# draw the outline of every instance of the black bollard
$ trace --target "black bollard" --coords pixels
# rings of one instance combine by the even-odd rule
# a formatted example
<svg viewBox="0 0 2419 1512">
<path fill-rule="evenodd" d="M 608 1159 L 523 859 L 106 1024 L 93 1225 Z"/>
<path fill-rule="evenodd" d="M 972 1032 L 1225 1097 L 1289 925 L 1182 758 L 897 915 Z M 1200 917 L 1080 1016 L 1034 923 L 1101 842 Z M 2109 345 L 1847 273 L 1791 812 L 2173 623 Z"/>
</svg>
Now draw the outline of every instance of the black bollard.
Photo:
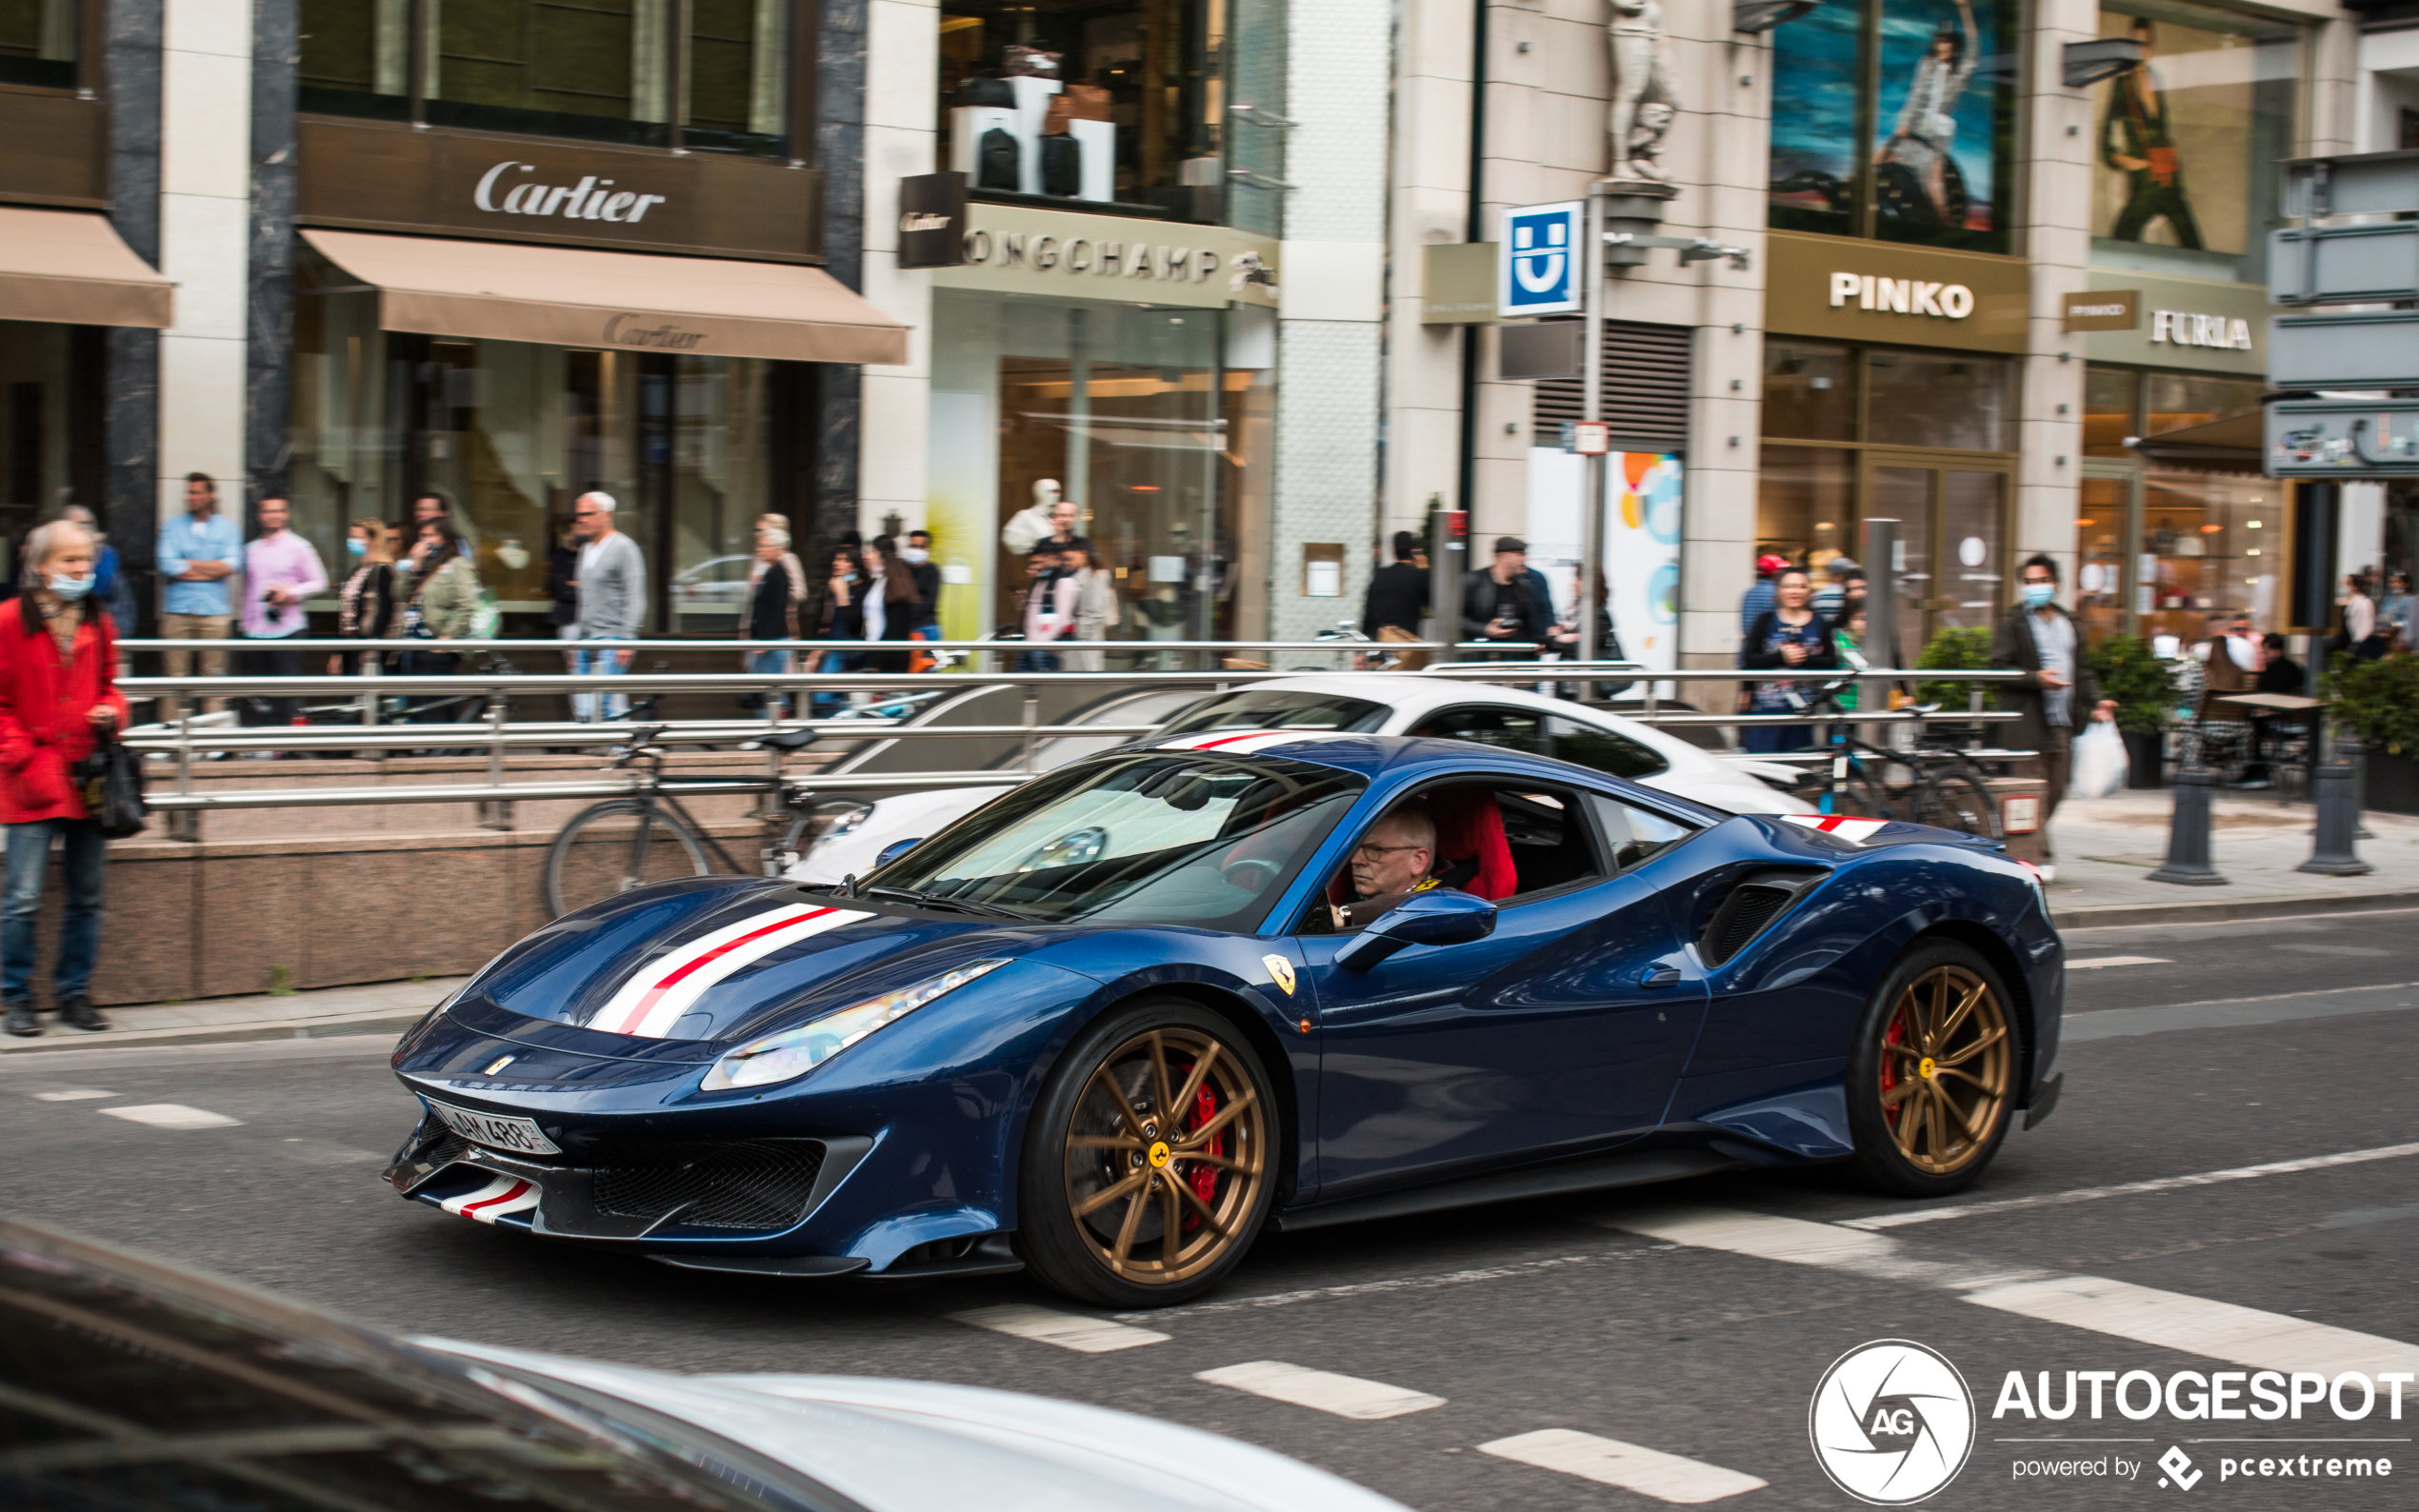
<svg viewBox="0 0 2419 1512">
<path fill-rule="evenodd" d="M 2167 861 L 2161 867 L 2149 874 L 2149 880 L 2187 885 L 2216 885 L 2229 883 L 2210 864 L 2210 795 L 2221 780 L 2219 772 L 2202 763 L 2197 740 L 2189 742 L 2187 764 L 2175 774 L 2169 846 Z"/>
<path fill-rule="evenodd" d="M 2296 869 L 2306 872 L 2342 877 L 2369 874 L 2374 869 L 2356 856 L 2353 838 L 2358 826 L 2358 789 L 2353 763 L 2361 754 L 2357 741 L 2340 736 L 2330 745 L 2327 759 L 2315 769 L 2313 785 L 2316 812 L 2315 840 L 2312 856 Z"/>
</svg>

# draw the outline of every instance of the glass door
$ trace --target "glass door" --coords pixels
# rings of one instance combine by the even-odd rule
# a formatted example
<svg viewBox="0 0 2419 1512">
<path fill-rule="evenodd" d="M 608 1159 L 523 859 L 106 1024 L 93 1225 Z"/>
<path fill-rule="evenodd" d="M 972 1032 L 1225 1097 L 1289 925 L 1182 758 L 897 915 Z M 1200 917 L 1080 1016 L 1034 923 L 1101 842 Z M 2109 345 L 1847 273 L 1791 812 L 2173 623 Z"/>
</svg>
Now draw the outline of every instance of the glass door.
<svg viewBox="0 0 2419 1512">
<path fill-rule="evenodd" d="M 2095 643 L 2111 635 L 2129 631 L 2132 565 L 2125 544 L 2136 534 L 2131 523 L 2138 488 L 2138 474 L 2127 471 L 2096 475 L 2089 473 L 2081 480 L 2077 521 L 2078 563 L 2071 599 L 2086 643 Z"/>
<path fill-rule="evenodd" d="M 2007 465 L 1874 451 L 1864 453 L 1859 518 L 1896 518 L 1899 543 L 1896 559 L 1890 564 L 1867 564 L 1869 572 L 1892 571 L 1905 666 L 1942 629 L 1988 628 L 2007 597 L 2010 574 L 2007 561 L 2007 505 L 2012 478 Z"/>
</svg>

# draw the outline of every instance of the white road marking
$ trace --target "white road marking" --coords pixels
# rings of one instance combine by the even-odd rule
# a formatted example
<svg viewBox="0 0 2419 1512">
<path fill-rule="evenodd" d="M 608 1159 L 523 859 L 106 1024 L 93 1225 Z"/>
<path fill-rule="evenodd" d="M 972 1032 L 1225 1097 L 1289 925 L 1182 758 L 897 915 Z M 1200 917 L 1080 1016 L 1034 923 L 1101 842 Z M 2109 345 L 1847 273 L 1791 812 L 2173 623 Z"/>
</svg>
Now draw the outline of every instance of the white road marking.
<svg viewBox="0 0 2419 1512">
<path fill-rule="evenodd" d="M 2076 970 L 2156 964 L 2173 964 L 2169 958 L 2157 958 L 2143 956 L 2119 955 L 2083 960 L 2069 960 L 2065 963 L 2068 969 Z"/>
<path fill-rule="evenodd" d="M 110 1098 L 120 1095 L 108 1090 L 95 1088 L 65 1088 L 32 1094 L 39 1100 L 49 1102 L 64 1102 Z"/>
<path fill-rule="evenodd" d="M 1195 1380 L 1351 1419 L 1368 1421 L 1390 1418 L 1444 1406 L 1447 1399 L 1370 1381 L 1269 1361 L 1259 1361 L 1196 1373 Z"/>
<path fill-rule="evenodd" d="M 1554 1257 L 1502 1265 L 1235 1298 L 1148 1312 L 1113 1315 L 1121 1321 L 1143 1322 L 1203 1314 L 1255 1310 L 1391 1292 L 1425 1290 L 1536 1274 L 1564 1267 L 1634 1258 L 1634 1252 L 1619 1252 Z"/>
<path fill-rule="evenodd" d="M 2268 1369 L 2365 1370 L 2419 1368 L 2419 1345 L 2206 1299 L 2101 1278 L 2009 1267 L 1945 1253 L 1925 1255 L 1888 1236 L 1807 1221 L 1712 1208 L 1682 1208 L 1608 1222 L 1609 1225 L 1669 1242 L 1952 1290 L 1979 1305 L 2194 1355 Z"/>
<path fill-rule="evenodd" d="M 160 1104 L 118 1106 L 99 1109 L 102 1113 L 150 1126 L 167 1129 L 200 1129 L 239 1125 L 242 1121 L 217 1113 L 176 1104 Z"/>
<path fill-rule="evenodd" d="M 983 1329 L 1044 1343 L 1083 1353 L 1110 1352 L 1165 1342 L 1169 1335 L 1100 1319 L 1025 1304 L 1004 1304 L 950 1314 L 951 1320 Z"/>
<path fill-rule="evenodd" d="M 1696 1504 L 1730 1497 L 1766 1486 L 1768 1482 L 1753 1476 L 1645 1447 L 1568 1429 L 1545 1429 L 1479 1444 L 1480 1452 L 1615 1486 L 1674 1503 Z"/>
<path fill-rule="evenodd" d="M 2419 1155 L 2419 1142 L 2136 1182 L 1957 1204 L 1920 1208 L 1839 1221 L 1845 1226 L 1869 1231 L 1957 1219 L 1969 1216 L 2166 1191 Z"/>
</svg>

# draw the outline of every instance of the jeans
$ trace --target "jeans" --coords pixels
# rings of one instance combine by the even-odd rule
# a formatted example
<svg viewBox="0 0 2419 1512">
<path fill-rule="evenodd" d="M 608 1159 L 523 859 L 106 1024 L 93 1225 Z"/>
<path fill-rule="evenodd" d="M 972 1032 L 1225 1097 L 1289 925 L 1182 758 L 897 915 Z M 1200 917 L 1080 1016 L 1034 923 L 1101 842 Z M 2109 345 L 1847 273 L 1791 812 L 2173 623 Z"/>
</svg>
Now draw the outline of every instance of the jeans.
<svg viewBox="0 0 2419 1512">
<path fill-rule="evenodd" d="M 811 695 L 810 709 L 813 717 L 822 718 L 835 717 L 850 706 L 850 693 L 843 691 L 818 691 Z M 840 674 L 854 670 L 858 653 L 837 652 L 824 652 L 814 657 L 815 670 L 824 674 Z"/>
<path fill-rule="evenodd" d="M 1061 670 L 1059 656 L 1055 651 L 1027 649 L 1018 651 L 1015 661 L 1015 670 L 1021 672 L 1055 672 Z"/>
<path fill-rule="evenodd" d="M 422 694 L 407 698 L 405 720 L 410 723 L 451 723 L 476 719 L 475 706 L 459 703 L 454 695 Z M 415 649 L 398 653 L 396 675 L 404 677 L 452 676 L 459 671 L 460 653 Z"/>
<path fill-rule="evenodd" d="M 781 675 L 790 671 L 790 653 L 785 649 L 748 652 L 746 670 L 761 675 Z M 764 695 L 767 711 L 773 717 L 787 717 L 789 695 L 778 691 L 769 691 Z"/>
<path fill-rule="evenodd" d="M 242 669 L 247 676 L 297 677 L 303 674 L 302 652 L 276 645 L 274 638 L 257 638 L 253 647 L 241 653 Z M 290 726 L 303 716 L 303 704 L 300 698 L 251 694 L 242 699 L 238 724 L 249 726 L 258 725 Z"/>
<path fill-rule="evenodd" d="M 573 675 L 623 675 L 629 669 L 608 638 L 581 642 L 571 652 Z M 573 693 L 571 699 L 575 720 L 582 723 L 611 722 L 627 718 L 630 701 L 626 694 Z"/>
<path fill-rule="evenodd" d="M 103 896 L 105 840 L 94 821 L 61 819 L 7 825 L 5 895 L 0 897 L 0 1002 L 30 1003 L 35 958 L 35 925 L 43 895 L 52 835 L 62 836 L 67 893 L 53 977 L 54 1003 L 86 993 L 96 961 Z"/>
</svg>

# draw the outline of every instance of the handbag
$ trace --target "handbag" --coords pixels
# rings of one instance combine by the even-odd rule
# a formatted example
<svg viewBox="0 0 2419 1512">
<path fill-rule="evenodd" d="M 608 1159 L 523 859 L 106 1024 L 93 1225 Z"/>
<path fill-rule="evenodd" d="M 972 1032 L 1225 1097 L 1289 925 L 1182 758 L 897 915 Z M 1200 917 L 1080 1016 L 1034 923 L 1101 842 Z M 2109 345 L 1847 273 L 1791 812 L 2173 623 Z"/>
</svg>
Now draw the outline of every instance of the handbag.
<svg viewBox="0 0 2419 1512">
<path fill-rule="evenodd" d="M 148 809 L 143 797 L 144 776 L 139 758 L 112 737 L 103 734 L 90 752 L 77 762 L 74 772 L 78 792 L 88 818 L 95 823 L 106 839 L 127 839 L 146 829 Z"/>
<path fill-rule="evenodd" d="M 958 103 L 962 106 L 972 107 L 1014 108 L 1015 103 L 1014 91 L 1006 79 L 987 76 L 974 76 L 963 80 L 958 89 Z"/>
<path fill-rule="evenodd" d="M 993 128 L 985 131 L 979 141 L 977 162 L 978 169 L 975 187 L 979 189 L 1015 192 L 1021 189 L 1021 150 L 1015 137 L 1004 129 Z"/>
<path fill-rule="evenodd" d="M 1083 146 L 1073 135 L 1046 136 L 1041 145 L 1041 191 L 1048 196 L 1077 197 L 1081 194 L 1083 174 Z"/>
</svg>

